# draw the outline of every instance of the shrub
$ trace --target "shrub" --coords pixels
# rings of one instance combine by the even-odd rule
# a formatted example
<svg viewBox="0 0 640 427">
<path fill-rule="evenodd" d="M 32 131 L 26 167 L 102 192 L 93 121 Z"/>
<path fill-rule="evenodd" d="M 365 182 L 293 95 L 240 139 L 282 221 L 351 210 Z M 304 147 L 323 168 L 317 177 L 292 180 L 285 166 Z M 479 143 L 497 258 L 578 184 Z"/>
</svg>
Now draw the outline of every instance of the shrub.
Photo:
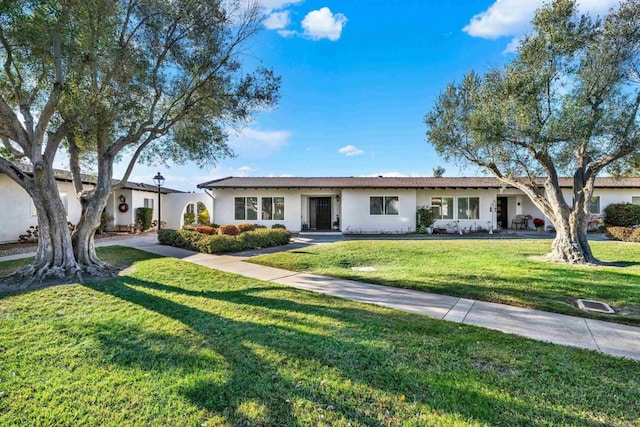
<svg viewBox="0 0 640 427">
<path fill-rule="evenodd" d="M 540 218 L 535 218 L 534 220 L 533 218 L 533 223 L 536 228 L 538 227 L 542 227 L 546 224 L 545 223 L 544 219 Z"/>
<path fill-rule="evenodd" d="M 100 224 L 96 230 L 96 234 L 103 234 L 112 222 L 114 218 L 108 212 L 104 211 L 101 213 Z"/>
<path fill-rule="evenodd" d="M 206 207 L 202 202 L 198 202 L 197 205 L 198 218 L 198 222 L 201 224 L 210 224 L 210 215 Z"/>
<path fill-rule="evenodd" d="M 249 231 L 252 231 L 256 229 L 256 228 L 254 224 L 246 223 L 242 223 L 237 225 L 238 228 L 241 234 L 242 233 Z"/>
<path fill-rule="evenodd" d="M 197 232 L 209 235 L 213 235 L 217 234 L 218 230 L 216 228 L 208 226 L 197 226 L 196 228 L 195 226 L 195 231 L 197 231 Z"/>
<path fill-rule="evenodd" d="M 430 207 L 422 206 L 417 209 L 416 214 L 416 224 L 417 228 L 421 229 L 425 229 L 432 226 L 434 222 L 434 217 L 432 209 Z"/>
<path fill-rule="evenodd" d="M 618 227 L 612 226 L 610 227 L 606 227 L 606 231 L 609 236 L 617 240 L 628 242 L 640 243 L 640 228 Z"/>
<path fill-rule="evenodd" d="M 219 224 L 215 223 L 211 222 L 213 223 L 210 223 L 210 226 L 214 228 L 219 228 L 220 226 Z"/>
<path fill-rule="evenodd" d="M 253 224 L 255 230 L 256 229 L 266 229 L 267 227 L 265 225 L 259 224 Z"/>
<path fill-rule="evenodd" d="M 183 217 L 183 223 L 186 225 L 191 225 L 195 223 L 195 214 L 193 213 L 186 212 Z"/>
<path fill-rule="evenodd" d="M 272 229 L 285 229 L 286 231 L 286 226 L 282 224 L 273 224 L 272 227 Z"/>
<path fill-rule="evenodd" d="M 151 228 L 153 212 L 152 208 L 141 207 L 136 209 L 136 228 L 140 231 L 145 231 Z"/>
<path fill-rule="evenodd" d="M 237 236 L 221 235 L 209 235 L 192 231 L 161 229 L 158 235 L 159 242 L 162 244 L 212 254 L 216 254 L 283 245 L 288 244 L 291 236 L 287 230 L 277 229 L 264 229 L 246 232 Z"/>
<path fill-rule="evenodd" d="M 640 206 L 626 203 L 621 203 L 617 204 L 612 204 L 607 206 L 604 211 L 604 217 L 605 225 L 609 228 L 610 226 L 629 227 L 640 224 Z"/>
<path fill-rule="evenodd" d="M 241 233 L 237 226 L 230 224 L 226 224 L 228 225 L 223 225 L 219 227 L 218 232 L 220 235 L 224 235 L 235 236 Z"/>
</svg>

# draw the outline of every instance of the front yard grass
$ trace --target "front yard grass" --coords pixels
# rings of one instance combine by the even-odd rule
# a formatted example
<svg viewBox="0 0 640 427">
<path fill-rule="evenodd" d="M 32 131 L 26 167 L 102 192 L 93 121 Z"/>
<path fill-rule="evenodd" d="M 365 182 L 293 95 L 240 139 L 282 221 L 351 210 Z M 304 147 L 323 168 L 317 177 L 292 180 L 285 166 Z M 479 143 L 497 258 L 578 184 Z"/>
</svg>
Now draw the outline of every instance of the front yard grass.
<svg viewBox="0 0 640 427">
<path fill-rule="evenodd" d="M 120 277 L 86 284 L 60 285 L 21 294 L 0 294 L 0 425 L 313 425 L 322 426 L 399 425 L 637 425 L 640 390 L 640 362 L 610 357 L 585 350 L 562 347 L 478 328 L 324 296 L 216 271 L 170 258 L 161 258 L 131 249 L 114 248 L 111 255 L 120 260 L 135 258 L 137 262 Z"/>
<path fill-rule="evenodd" d="M 590 243 L 595 255 L 604 261 L 619 263 L 618 267 L 575 267 L 541 261 L 534 259 L 550 251 L 550 240 L 505 240 L 497 239 L 475 240 L 456 240 L 415 241 L 399 240 L 349 241 L 326 245 L 318 245 L 302 249 L 251 258 L 252 262 L 286 269 L 418 290 L 581 316 L 585 316 L 635 325 L 640 324 L 640 245 L 613 241 Z M 593 299 L 609 303 L 616 311 L 617 315 L 594 315 L 578 310 L 574 303 L 577 298 Z M 351 267 L 374 267 L 376 271 L 354 271 Z"/>
</svg>

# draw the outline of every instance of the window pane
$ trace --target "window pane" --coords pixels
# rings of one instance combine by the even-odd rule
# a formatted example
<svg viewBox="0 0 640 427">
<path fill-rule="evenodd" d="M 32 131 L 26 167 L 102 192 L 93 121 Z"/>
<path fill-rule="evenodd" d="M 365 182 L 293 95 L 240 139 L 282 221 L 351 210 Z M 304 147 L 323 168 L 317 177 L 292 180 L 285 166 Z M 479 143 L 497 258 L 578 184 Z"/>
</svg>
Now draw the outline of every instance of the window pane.
<svg viewBox="0 0 640 427">
<path fill-rule="evenodd" d="M 235 200 L 235 220 L 245 220 L 245 198 L 241 197 L 236 197 Z"/>
<path fill-rule="evenodd" d="M 383 211 L 383 197 L 370 197 L 370 215 L 382 215 Z"/>
<path fill-rule="evenodd" d="M 276 220 L 284 220 L 284 197 L 274 197 L 274 214 L 273 219 Z"/>
<path fill-rule="evenodd" d="M 257 197 L 247 197 L 246 200 L 246 219 L 249 220 L 257 220 L 258 205 Z"/>
<path fill-rule="evenodd" d="M 590 207 L 590 213 L 595 214 L 599 214 L 600 212 L 600 196 L 595 196 L 591 198 Z"/>
<path fill-rule="evenodd" d="M 458 200 L 458 219 L 463 220 L 469 219 L 468 216 L 468 210 L 469 212 L 468 205 L 469 199 L 466 197 L 459 197 Z"/>
<path fill-rule="evenodd" d="M 442 203 L 442 199 L 438 197 L 432 197 L 431 200 L 431 206 L 434 217 L 434 219 L 441 219 L 442 217 L 442 211 L 441 207 Z"/>
<path fill-rule="evenodd" d="M 479 218 L 479 197 L 470 197 L 469 200 L 469 218 L 467 219 L 478 220 Z"/>
<path fill-rule="evenodd" d="M 273 210 L 272 211 L 273 204 L 273 199 L 271 198 L 267 198 L 263 197 L 262 200 L 262 220 L 271 220 L 273 215 L 272 216 Z"/>
<path fill-rule="evenodd" d="M 453 197 L 445 197 L 443 198 L 442 199 L 442 219 L 453 219 Z"/>
<path fill-rule="evenodd" d="M 397 196 L 393 196 L 389 197 L 385 197 L 385 214 L 388 215 L 398 215 L 398 209 L 399 201 Z"/>
<path fill-rule="evenodd" d="M 638 197 L 632 197 L 632 204 L 636 205 L 640 205 L 640 196 L 636 196 Z"/>
</svg>

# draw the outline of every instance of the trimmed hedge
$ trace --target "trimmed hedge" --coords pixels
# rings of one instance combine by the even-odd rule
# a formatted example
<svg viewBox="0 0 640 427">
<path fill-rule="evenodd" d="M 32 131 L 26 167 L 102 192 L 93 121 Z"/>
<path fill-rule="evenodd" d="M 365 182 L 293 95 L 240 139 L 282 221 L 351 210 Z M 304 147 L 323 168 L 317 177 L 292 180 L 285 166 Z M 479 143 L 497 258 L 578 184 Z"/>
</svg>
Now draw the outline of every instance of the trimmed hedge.
<svg viewBox="0 0 640 427">
<path fill-rule="evenodd" d="M 136 224 L 137 228 L 141 231 L 145 231 L 151 228 L 153 219 L 153 212 L 152 208 L 141 207 L 136 209 Z"/>
<path fill-rule="evenodd" d="M 209 235 L 192 231 L 163 229 L 159 231 L 158 239 L 161 244 L 212 254 L 218 254 L 285 245 L 289 243 L 291 235 L 289 231 L 281 229 L 261 229 L 253 231 L 248 231 L 237 236 L 221 235 Z"/>
<path fill-rule="evenodd" d="M 640 228 L 616 227 L 607 227 L 606 231 L 608 235 L 617 240 L 628 242 L 640 243 Z"/>
<path fill-rule="evenodd" d="M 625 203 L 620 203 L 618 204 L 612 204 L 607 206 L 604 211 L 604 220 L 606 226 L 630 227 L 640 224 L 640 205 L 637 205 Z"/>
<path fill-rule="evenodd" d="M 209 235 L 214 235 L 218 233 L 218 231 L 216 228 L 208 226 L 196 226 L 195 229 L 197 232 Z"/>
<path fill-rule="evenodd" d="M 218 228 L 218 232 L 220 235 L 224 235 L 235 236 L 241 233 L 238 227 L 234 225 L 223 225 Z"/>
<path fill-rule="evenodd" d="M 249 231 L 253 231 L 257 228 L 256 227 L 254 224 L 246 223 L 240 223 L 242 224 L 238 224 L 237 227 L 239 229 L 240 233 L 243 233 Z"/>
</svg>

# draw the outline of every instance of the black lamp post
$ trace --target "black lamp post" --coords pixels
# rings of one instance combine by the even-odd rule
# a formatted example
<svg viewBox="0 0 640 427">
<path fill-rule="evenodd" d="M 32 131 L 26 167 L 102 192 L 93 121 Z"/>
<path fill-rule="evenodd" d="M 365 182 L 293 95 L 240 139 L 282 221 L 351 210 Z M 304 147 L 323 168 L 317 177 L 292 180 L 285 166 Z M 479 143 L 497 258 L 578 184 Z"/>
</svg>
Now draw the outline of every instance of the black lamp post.
<svg viewBox="0 0 640 427">
<path fill-rule="evenodd" d="M 161 227 L 161 187 L 164 183 L 165 182 L 165 178 L 158 172 L 156 176 L 153 178 L 154 182 L 157 186 L 158 190 L 158 231 L 160 231 Z"/>
</svg>

